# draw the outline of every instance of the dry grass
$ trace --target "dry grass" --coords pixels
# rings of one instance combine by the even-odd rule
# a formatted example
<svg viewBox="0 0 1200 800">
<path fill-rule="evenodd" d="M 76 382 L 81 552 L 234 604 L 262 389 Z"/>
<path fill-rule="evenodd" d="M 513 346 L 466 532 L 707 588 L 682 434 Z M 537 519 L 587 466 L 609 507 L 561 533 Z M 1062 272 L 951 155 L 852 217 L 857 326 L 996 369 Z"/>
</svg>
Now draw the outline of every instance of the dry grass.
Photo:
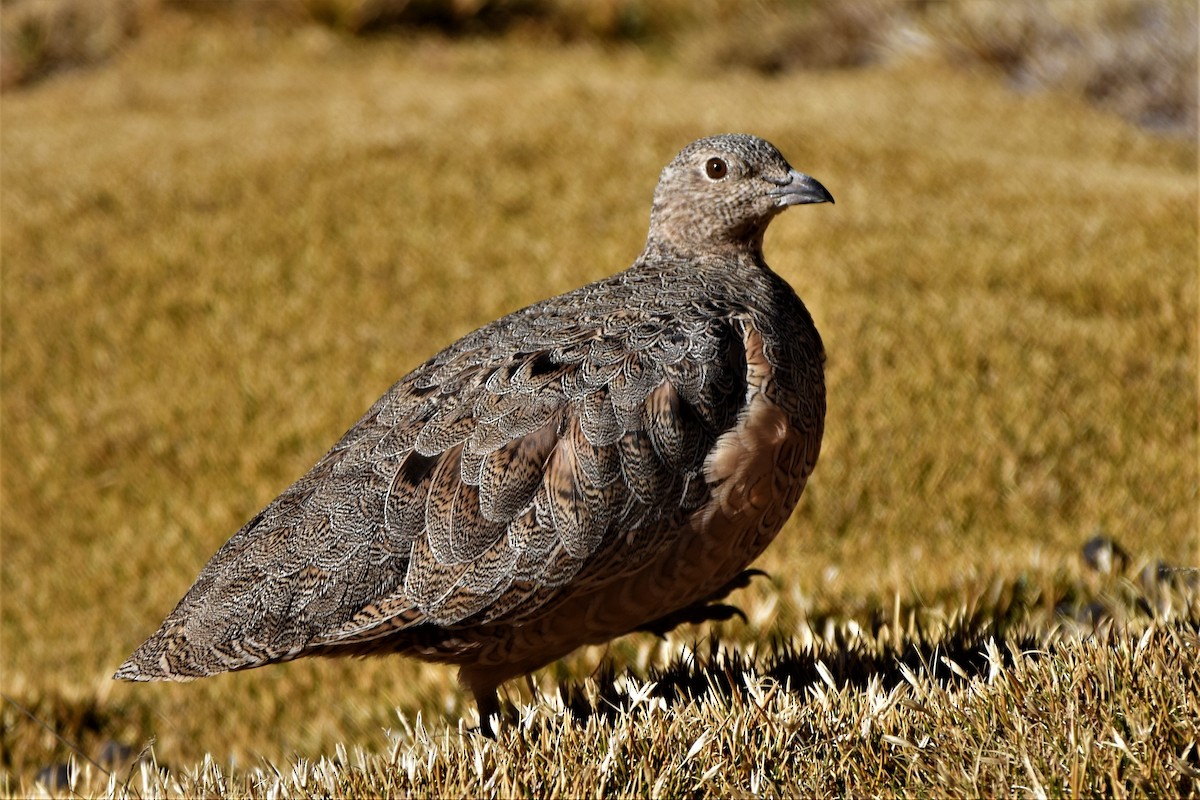
<svg viewBox="0 0 1200 800">
<path fill-rule="evenodd" d="M 1016 95 L 988 79 L 933 63 L 765 78 L 751 72 L 697 75 L 633 52 L 426 39 L 352 41 L 312 27 L 276 35 L 190 15 L 173 15 L 108 64 L 3 96 L 0 319 L 3 692 L 95 759 L 121 761 L 114 793 L 545 793 L 570 778 L 610 792 L 903 791 L 1195 791 L 1196 606 L 1198 441 L 1195 147 L 1141 132 L 1061 94 Z M 511 689 L 525 719 L 494 745 L 458 735 L 454 721 L 468 710 L 447 669 L 400 660 L 298 663 L 186 685 L 116 686 L 110 672 L 175 602 L 213 549 L 316 458 L 395 378 L 455 337 L 502 312 L 621 268 L 639 251 L 656 171 L 686 140 L 722 129 L 759 132 L 831 188 L 839 204 L 781 218 L 767 240 L 768 258 L 808 301 L 829 348 L 830 418 L 824 455 L 798 513 L 760 564 L 775 577 L 742 593 L 750 623 L 722 625 L 719 640 L 746 668 L 667 667 L 691 637 L 623 639 L 608 650 L 618 678 L 586 682 L 600 655 L 590 649 L 537 675 L 541 700 Z M 70 756 L 68 747 L 4 701 L 0 754 L 4 794 L 21 795 Z M 1105 576 L 1081 565 L 1080 546 L 1101 528 L 1132 554 Z M 588 714 L 578 695 L 643 696 L 633 713 Z M 672 689 L 746 672 L 693 700 L 672 700 Z M 126 761 L 150 744 L 162 772 Z M 80 791 L 104 792 L 101 773 L 89 766 Z M 962 679 L 939 660 L 952 646 Z"/>
<path fill-rule="evenodd" d="M 185 769 L 170 770 L 157 762 L 152 751 L 99 766 L 75 761 L 64 769 L 62 789 L 116 796 L 331 797 L 435 795 L 546 796 L 815 795 L 875 794 L 905 796 L 921 788 L 943 794 L 1008 794 L 1194 796 L 1200 789 L 1200 634 L 1200 596 L 1179 584 L 1158 586 L 1157 598 L 1170 597 L 1182 607 L 1118 631 L 1106 624 L 1084 638 L 1061 636 L 1049 641 L 984 638 L 980 619 L 950 618 L 914 642 L 912 629 L 883 627 L 873 634 L 844 623 L 827 639 L 806 628 L 809 644 L 802 649 L 778 648 L 750 657 L 716 649 L 684 646 L 670 667 L 647 681 L 604 673 L 562 692 L 521 703 L 495 743 L 467 731 L 398 716 L 378 750 L 340 744 L 320 758 L 230 768 L 209 757 Z"/>
<path fill-rule="evenodd" d="M 904 796 L 922 788 L 946 795 L 1008 794 L 1195 796 L 1200 790 L 1200 600 L 1195 569 L 1143 583 L 1093 577 L 1093 601 L 1127 620 L 1058 624 L 1054 633 L 1037 635 L 1038 603 L 1082 587 L 1050 583 L 1049 598 L 1028 586 L 996 584 L 949 616 L 896 606 L 886 621 L 865 627 L 852 620 L 826 625 L 824 633 L 805 623 L 788 643 L 731 653 L 712 642 L 678 646 L 672 663 L 643 679 L 606 669 L 588 679 L 520 701 L 494 743 L 466 730 L 398 715 L 373 748 L 339 743 L 319 757 L 232 767 L 208 755 L 190 767 L 172 769 L 159 762 L 152 747 L 138 753 L 104 744 L 91 747 L 100 760 L 69 759 L 33 788 L 116 797 L 203 796 L 239 797 L 477 796 L 678 796 L 683 794 L 797 796 L 861 794 Z M 33 713 L 58 721 L 63 732 L 85 747 L 107 720 L 103 708 L 74 709 L 73 717 L 45 702 Z M 70 723 L 91 713 L 104 722 L 71 729 Z M 1131 596 L 1146 604 L 1139 610 L 1120 601 Z"/>
<path fill-rule="evenodd" d="M 127 45 L 140 31 L 180 8 L 195 14 L 230 13 L 243 24 L 293 26 L 317 23 L 336 31 L 357 35 L 433 29 L 455 37 L 505 34 L 558 41 L 633 42 L 697 69 L 744 67 L 771 74 L 785 71 L 855 67 L 917 56 L 999 72 L 1020 90 L 1053 88 L 1085 98 L 1149 128 L 1196 137 L 1198 104 L 1197 5 L 1190 0 L 1014 0 L 1002 3 L 977 0 L 947 3 L 918 0 L 768 0 L 751 4 L 736 0 L 653 0 L 606 0 L 597 3 L 572 0 L 230 0 L 215 4 L 206 0 L 10 0 L 2 14 L 4 46 L 0 54 L 0 85 L 8 87 L 28 83 L 60 69 L 96 63 Z"/>
</svg>

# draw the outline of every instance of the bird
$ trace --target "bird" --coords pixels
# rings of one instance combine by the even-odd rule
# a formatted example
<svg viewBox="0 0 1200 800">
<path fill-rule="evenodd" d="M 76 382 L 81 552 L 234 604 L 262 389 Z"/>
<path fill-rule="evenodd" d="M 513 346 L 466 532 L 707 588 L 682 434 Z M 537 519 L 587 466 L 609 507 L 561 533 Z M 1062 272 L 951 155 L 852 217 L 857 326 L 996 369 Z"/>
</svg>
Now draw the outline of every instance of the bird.
<svg viewBox="0 0 1200 800">
<path fill-rule="evenodd" d="M 532 673 L 578 649 L 640 630 L 661 634 L 680 624 L 729 619 L 739 609 L 719 602 L 758 572 L 747 568 L 787 522 L 818 459 L 825 423 L 824 347 L 810 313 L 790 285 L 765 264 L 763 235 L 774 217 L 792 206 L 835 202 L 821 182 L 793 168 L 773 144 L 746 133 L 700 138 L 683 148 L 663 169 L 653 195 L 647 240 L 640 256 L 626 270 L 504 316 L 449 345 L 394 384 L 314 466 L 244 525 L 213 555 L 175 609 L 115 672 L 115 680 L 181 681 L 310 656 L 402 655 L 457 666 L 460 685 L 475 699 L 482 734 L 494 737 L 500 684 Z"/>
</svg>

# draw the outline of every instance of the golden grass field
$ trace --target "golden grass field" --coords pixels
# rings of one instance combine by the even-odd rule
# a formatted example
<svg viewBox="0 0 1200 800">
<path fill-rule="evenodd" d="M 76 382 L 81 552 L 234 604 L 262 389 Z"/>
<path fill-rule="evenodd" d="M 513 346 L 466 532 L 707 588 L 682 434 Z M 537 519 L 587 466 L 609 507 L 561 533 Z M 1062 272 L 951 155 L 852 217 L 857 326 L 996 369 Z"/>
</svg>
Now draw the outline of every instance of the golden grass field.
<svg viewBox="0 0 1200 800">
<path fill-rule="evenodd" d="M 2 156 L 2 559 L 0 791 L 21 797 L 74 757 L 80 794 L 206 795 L 838 793 L 1195 793 L 1200 790 L 1200 688 L 1197 161 L 1195 143 L 1145 131 L 1063 93 L 1018 93 L 991 76 L 916 58 L 881 67 L 779 74 L 695 69 L 627 47 L 413 36 L 354 40 L 307 25 L 281 30 L 173 14 L 110 61 L 3 95 Z M 824 453 L 796 514 L 758 565 L 771 574 L 737 596 L 749 619 L 582 651 L 507 692 L 523 719 L 492 743 L 464 730 L 477 723 L 449 668 L 398 659 L 299 662 L 187 684 L 115 685 L 112 670 L 161 621 L 217 546 L 314 462 L 393 381 L 446 344 L 496 316 L 626 267 L 640 251 L 657 171 L 689 140 L 725 130 L 758 133 L 832 190 L 838 204 L 789 212 L 771 227 L 766 258 L 804 297 L 826 341 L 829 406 Z M 1080 548 L 1099 533 L 1127 550 L 1110 571 L 1089 568 Z M 703 659 L 710 634 L 743 665 Z M 674 701 L 669 686 L 689 686 L 702 696 Z"/>
</svg>

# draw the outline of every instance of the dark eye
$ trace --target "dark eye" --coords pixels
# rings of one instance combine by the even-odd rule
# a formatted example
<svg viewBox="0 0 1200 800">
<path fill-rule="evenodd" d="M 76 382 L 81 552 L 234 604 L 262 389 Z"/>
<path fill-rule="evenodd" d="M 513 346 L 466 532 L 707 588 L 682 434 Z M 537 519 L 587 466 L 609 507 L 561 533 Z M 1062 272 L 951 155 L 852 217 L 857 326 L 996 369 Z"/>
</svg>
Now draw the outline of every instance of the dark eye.
<svg viewBox="0 0 1200 800">
<path fill-rule="evenodd" d="M 709 178 L 713 180 L 718 180 L 726 176 L 728 172 L 728 167 L 725 161 L 719 158 L 714 157 L 709 159 L 706 163 L 706 173 Z"/>
</svg>

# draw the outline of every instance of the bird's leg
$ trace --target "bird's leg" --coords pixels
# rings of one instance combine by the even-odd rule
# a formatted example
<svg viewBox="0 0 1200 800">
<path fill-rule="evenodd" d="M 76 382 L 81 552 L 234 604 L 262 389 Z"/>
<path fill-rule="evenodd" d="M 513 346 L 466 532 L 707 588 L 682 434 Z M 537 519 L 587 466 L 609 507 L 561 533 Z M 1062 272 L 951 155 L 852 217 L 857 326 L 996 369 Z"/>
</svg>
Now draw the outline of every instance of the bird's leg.
<svg viewBox="0 0 1200 800">
<path fill-rule="evenodd" d="M 681 624 L 696 624 L 709 621 L 725 621 L 735 616 L 740 616 L 745 623 L 746 619 L 744 612 L 736 606 L 715 602 L 723 599 L 733 591 L 747 586 L 754 577 L 768 575 L 759 569 L 748 569 L 742 571 L 718 590 L 690 605 L 643 624 L 634 630 L 652 633 L 660 637 Z"/>
<path fill-rule="evenodd" d="M 498 683 L 486 675 L 463 666 L 459 671 L 459 683 L 471 691 L 476 703 L 480 721 L 479 732 L 488 738 L 495 739 L 495 729 L 492 723 L 493 716 L 499 717 L 500 705 L 497 691 Z"/>
<path fill-rule="evenodd" d="M 525 676 L 526 685 L 530 695 L 532 703 L 537 703 L 539 696 L 539 692 L 533 678 L 533 673 L 527 673 Z"/>
<path fill-rule="evenodd" d="M 489 692 L 477 693 L 475 695 L 480 721 L 480 732 L 487 738 L 496 739 L 495 732 L 492 721 L 493 717 L 499 717 L 500 708 L 497 693 L 494 689 Z"/>
</svg>

